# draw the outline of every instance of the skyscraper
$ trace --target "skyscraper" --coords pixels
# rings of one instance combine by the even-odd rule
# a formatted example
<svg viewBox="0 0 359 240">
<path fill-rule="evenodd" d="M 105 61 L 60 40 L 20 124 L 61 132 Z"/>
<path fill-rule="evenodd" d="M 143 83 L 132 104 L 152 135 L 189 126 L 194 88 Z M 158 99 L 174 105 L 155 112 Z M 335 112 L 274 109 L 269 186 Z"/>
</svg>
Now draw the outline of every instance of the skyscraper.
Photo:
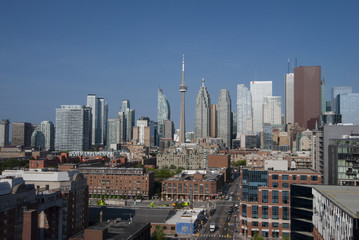
<svg viewBox="0 0 359 240">
<path fill-rule="evenodd" d="M 251 93 L 248 89 L 244 84 L 238 84 L 237 87 L 237 134 L 236 138 L 241 140 L 241 135 L 252 131 L 252 98 Z"/>
<path fill-rule="evenodd" d="M 337 97 L 339 94 L 352 93 L 352 87 L 346 86 L 337 86 L 332 88 L 331 109 L 334 113 L 339 114 L 339 112 L 337 110 Z"/>
<path fill-rule="evenodd" d="M 182 82 L 180 86 L 181 98 L 181 109 L 180 124 L 179 143 L 185 143 L 186 139 L 185 124 L 185 93 L 187 90 L 184 79 L 184 75 L 185 71 L 184 70 L 184 56 L 183 54 L 182 69 Z"/>
<path fill-rule="evenodd" d="M 323 77 L 323 80 L 321 82 L 321 112 L 323 115 L 326 111 L 326 94 L 325 81 Z"/>
<path fill-rule="evenodd" d="M 321 66 L 301 66 L 294 69 L 294 121 L 300 125 L 300 126 L 311 130 L 315 129 L 316 123 L 320 123 L 319 119 L 321 112 Z"/>
<path fill-rule="evenodd" d="M 359 125 L 359 93 L 348 93 L 344 94 L 339 94 L 336 99 L 337 108 L 337 112 L 341 115 L 341 122 L 355 125 Z"/>
<path fill-rule="evenodd" d="M 96 131 L 98 135 L 98 144 L 105 146 L 106 145 L 107 135 L 107 130 L 108 112 L 108 108 L 107 101 L 103 98 L 99 97 L 101 98 L 97 98 L 98 100 L 98 114 L 97 129 Z"/>
<path fill-rule="evenodd" d="M 133 133 L 133 128 L 135 120 L 135 110 L 130 108 L 130 104 L 129 100 L 122 100 L 122 106 L 120 112 L 119 111 L 118 117 L 120 120 L 121 143 L 128 142 L 132 141 Z"/>
<path fill-rule="evenodd" d="M 77 150 L 80 151 L 87 150 L 90 148 L 91 142 L 90 138 L 91 132 L 91 108 L 80 105 L 61 105 L 61 107 L 56 109 L 56 122 L 55 145 L 55 149 L 59 151 Z"/>
<path fill-rule="evenodd" d="M 0 147 L 8 146 L 9 144 L 9 127 L 10 121 L 7 119 L 3 119 L 0 124 Z"/>
<path fill-rule="evenodd" d="M 88 94 L 87 99 L 87 107 L 91 108 L 91 145 L 96 145 L 97 142 L 98 144 L 98 135 L 96 131 L 97 129 L 98 119 L 97 114 L 98 116 L 98 101 L 95 94 Z"/>
<path fill-rule="evenodd" d="M 44 150 L 45 148 L 45 136 L 43 132 L 39 130 L 35 130 L 32 134 L 31 139 L 31 147 L 39 147 L 39 150 Z"/>
<path fill-rule="evenodd" d="M 289 73 L 285 75 L 285 124 L 294 123 L 294 73 Z"/>
<path fill-rule="evenodd" d="M 157 128 L 158 140 L 159 140 L 159 142 L 163 135 L 163 121 L 166 120 L 170 120 L 170 106 L 166 97 L 163 93 L 162 89 L 158 89 L 158 96 L 157 115 L 157 120 L 158 124 Z"/>
<path fill-rule="evenodd" d="M 231 148 L 232 132 L 232 120 L 231 103 L 231 99 L 229 93 L 227 89 L 221 89 L 220 92 L 218 101 L 217 106 L 217 137 L 222 138 L 224 143 L 226 147 Z"/>
<path fill-rule="evenodd" d="M 210 101 L 210 97 L 206 87 L 205 87 L 204 83 L 204 79 L 202 79 L 202 85 L 200 88 L 196 98 L 195 113 L 195 139 L 209 137 L 210 135 L 210 105 L 211 105 Z"/>
<path fill-rule="evenodd" d="M 91 108 L 92 121 L 91 119 L 91 144 L 94 145 L 105 145 L 106 143 L 107 126 L 108 114 L 108 108 L 107 103 L 105 99 L 101 97 L 97 98 L 95 94 L 88 94 L 87 99 L 87 107 Z"/>
<path fill-rule="evenodd" d="M 281 97 L 279 96 L 268 96 L 264 98 L 263 109 L 263 124 L 280 125 L 281 123 Z"/>
<path fill-rule="evenodd" d="M 210 137 L 215 138 L 217 137 L 217 113 L 216 106 L 217 108 L 216 104 L 211 104 L 210 107 Z"/>
<path fill-rule="evenodd" d="M 42 121 L 40 125 L 40 129 L 43 133 L 45 138 L 45 149 L 48 150 L 54 150 L 54 146 L 55 134 L 54 124 L 50 121 Z"/>
<path fill-rule="evenodd" d="M 31 123 L 23 122 L 16 122 L 12 124 L 12 144 L 13 146 L 17 146 L 30 147 L 31 145 L 31 136 L 33 131 L 33 127 Z"/>
<path fill-rule="evenodd" d="M 252 97 L 253 122 L 253 131 L 256 133 L 260 133 L 262 129 L 263 125 L 263 106 L 264 98 L 268 96 L 272 96 L 272 81 L 251 81 L 250 84 L 250 90 Z"/>
<path fill-rule="evenodd" d="M 117 146 L 121 143 L 121 139 L 120 124 L 120 119 L 118 118 L 114 119 L 108 119 L 107 132 L 107 146 L 113 149 L 117 150 Z"/>
</svg>

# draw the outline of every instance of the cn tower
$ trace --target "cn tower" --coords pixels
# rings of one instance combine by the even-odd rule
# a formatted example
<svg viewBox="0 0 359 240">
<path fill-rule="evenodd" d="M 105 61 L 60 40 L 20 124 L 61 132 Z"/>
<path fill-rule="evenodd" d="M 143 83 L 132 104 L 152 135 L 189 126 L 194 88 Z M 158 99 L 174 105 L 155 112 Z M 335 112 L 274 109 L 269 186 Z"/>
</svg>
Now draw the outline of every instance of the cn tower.
<svg viewBox="0 0 359 240">
<path fill-rule="evenodd" d="M 185 143 L 186 138 L 185 133 L 185 93 L 187 90 L 184 79 L 184 56 L 183 54 L 182 69 L 182 82 L 179 89 L 182 95 L 181 108 L 180 124 L 180 128 L 179 143 Z"/>
</svg>

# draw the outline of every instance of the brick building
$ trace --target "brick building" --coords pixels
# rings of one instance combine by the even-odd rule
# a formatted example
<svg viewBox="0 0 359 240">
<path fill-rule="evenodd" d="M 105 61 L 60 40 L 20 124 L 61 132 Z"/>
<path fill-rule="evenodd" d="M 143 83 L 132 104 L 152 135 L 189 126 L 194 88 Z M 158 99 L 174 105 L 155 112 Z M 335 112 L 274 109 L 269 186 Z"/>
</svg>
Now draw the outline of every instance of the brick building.
<svg viewBox="0 0 359 240">
<path fill-rule="evenodd" d="M 215 199 L 222 186 L 224 185 L 225 179 L 224 181 L 225 168 L 221 169 L 213 170 L 186 170 L 162 182 L 162 199 L 169 200 L 178 200 L 176 199 L 190 200 L 192 195 L 194 199 L 202 200 L 209 199 Z"/>
<path fill-rule="evenodd" d="M 264 237 L 282 238 L 290 236 L 290 186 L 295 183 L 300 184 L 321 184 L 321 175 L 310 169 L 300 169 L 284 171 L 270 170 L 251 170 L 246 168 L 241 170 L 240 185 L 240 194 L 241 200 L 240 204 L 239 225 L 240 236 L 253 237 L 256 231 Z"/>
<path fill-rule="evenodd" d="M 34 189 L 34 194 L 36 188 L 36 194 L 35 203 L 30 206 L 26 204 L 20 205 L 28 210 L 16 210 L 13 216 L 22 221 L 21 215 L 24 211 L 23 225 L 24 227 L 22 231 L 23 237 L 29 235 L 29 239 L 68 239 L 68 237 L 82 230 L 88 226 L 88 189 L 86 179 L 77 171 L 61 172 L 53 171 L 49 171 L 45 169 L 38 169 L 29 171 L 19 170 L 5 170 L 2 174 L 3 178 L 21 178 Z M 26 196 L 21 193 L 18 203 L 25 203 L 31 199 L 33 195 Z M 12 189 L 12 193 L 16 193 L 20 189 L 25 189 L 20 185 Z M 14 231 L 21 232 L 19 226 Z"/>
<path fill-rule="evenodd" d="M 120 196 L 124 196 L 126 198 L 134 198 L 141 197 L 145 199 L 150 199 L 154 193 L 154 173 L 145 169 L 141 168 L 100 168 L 84 167 L 80 167 L 77 169 L 87 177 L 87 183 L 89 187 L 89 194 L 94 195 L 97 197 L 106 196 L 111 196 L 116 198 Z"/>
</svg>

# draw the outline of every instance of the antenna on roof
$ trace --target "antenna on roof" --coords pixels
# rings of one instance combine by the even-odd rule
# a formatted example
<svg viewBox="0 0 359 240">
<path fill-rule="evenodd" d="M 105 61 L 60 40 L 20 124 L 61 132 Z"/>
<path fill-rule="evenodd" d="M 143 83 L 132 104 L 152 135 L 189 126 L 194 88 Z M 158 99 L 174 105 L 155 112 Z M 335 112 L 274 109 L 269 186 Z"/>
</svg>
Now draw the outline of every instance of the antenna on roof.
<svg viewBox="0 0 359 240">
<path fill-rule="evenodd" d="M 297 68 L 297 56 L 295 59 L 295 68 Z"/>
<path fill-rule="evenodd" d="M 290 71 L 290 58 L 288 58 L 288 72 L 287 72 L 289 75 Z"/>
</svg>

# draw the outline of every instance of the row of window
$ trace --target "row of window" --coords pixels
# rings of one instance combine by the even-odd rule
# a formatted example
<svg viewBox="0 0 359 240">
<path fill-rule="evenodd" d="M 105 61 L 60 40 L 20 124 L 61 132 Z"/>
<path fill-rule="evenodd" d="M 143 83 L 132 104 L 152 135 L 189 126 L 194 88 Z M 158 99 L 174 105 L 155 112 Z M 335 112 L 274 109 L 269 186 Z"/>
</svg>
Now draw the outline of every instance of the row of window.
<svg viewBox="0 0 359 240">
<path fill-rule="evenodd" d="M 282 191 L 282 203 L 285 204 L 289 204 L 289 191 Z M 279 191 L 273 190 L 272 193 L 272 202 L 270 203 L 279 203 Z M 268 203 L 269 199 L 268 201 L 268 190 L 262 190 L 262 203 Z"/>
<path fill-rule="evenodd" d="M 257 221 L 252 221 L 252 227 L 259 227 L 259 222 Z M 279 223 L 277 222 L 272 222 L 272 228 L 279 228 Z M 269 223 L 267 222 L 261 222 L 261 227 L 269 227 Z M 289 229 L 289 223 L 283 223 L 282 226 L 283 229 Z M 247 221 L 246 220 L 242 220 L 242 225 L 247 225 Z"/>
<path fill-rule="evenodd" d="M 267 206 L 262 206 L 262 214 L 263 215 L 259 216 L 258 207 L 257 205 L 252 205 L 252 218 L 257 218 L 261 217 L 263 219 L 268 219 L 269 217 L 269 207 Z M 278 219 L 280 218 L 279 213 L 279 207 L 277 206 L 272 206 L 271 208 L 271 212 L 272 216 L 271 219 Z M 290 213 L 289 207 L 282 207 L 282 218 L 280 219 L 289 220 L 289 211 Z M 243 204 L 242 207 L 242 217 L 247 217 L 247 205 Z"/>
<path fill-rule="evenodd" d="M 318 181 L 318 177 L 317 175 L 314 175 L 310 176 L 311 181 Z M 303 181 L 307 181 L 307 177 L 309 176 L 306 175 L 300 175 L 300 180 Z M 273 174 L 272 176 L 272 180 L 279 180 L 279 175 L 277 174 Z M 289 180 L 289 175 L 282 175 L 282 180 Z M 295 181 L 297 180 L 297 175 L 290 175 L 292 176 L 292 180 Z"/>
</svg>

